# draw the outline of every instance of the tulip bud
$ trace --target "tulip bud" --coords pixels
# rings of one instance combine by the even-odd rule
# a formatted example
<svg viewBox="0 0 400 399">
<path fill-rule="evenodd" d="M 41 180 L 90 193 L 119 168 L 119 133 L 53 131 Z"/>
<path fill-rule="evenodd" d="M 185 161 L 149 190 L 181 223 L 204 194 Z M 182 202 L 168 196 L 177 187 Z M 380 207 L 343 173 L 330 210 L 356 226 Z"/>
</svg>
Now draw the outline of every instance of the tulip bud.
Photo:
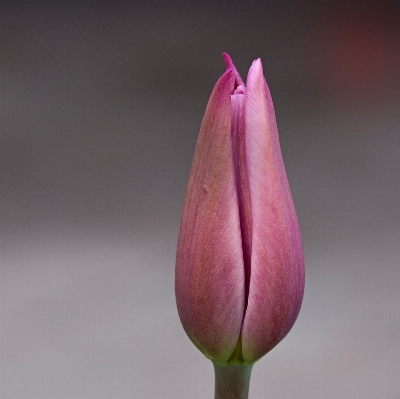
<svg viewBox="0 0 400 399">
<path fill-rule="evenodd" d="M 178 242 L 176 266 L 176 298 L 179 315 L 185 331 L 194 344 L 217 365 L 251 365 L 274 347 L 292 328 L 300 309 L 304 287 L 304 262 L 300 231 L 283 162 L 272 100 L 264 77 L 260 58 L 254 61 L 249 71 L 246 86 L 228 55 L 224 54 L 227 69 L 216 84 L 209 100 L 201 127 L 190 174 L 184 205 Z"/>
</svg>

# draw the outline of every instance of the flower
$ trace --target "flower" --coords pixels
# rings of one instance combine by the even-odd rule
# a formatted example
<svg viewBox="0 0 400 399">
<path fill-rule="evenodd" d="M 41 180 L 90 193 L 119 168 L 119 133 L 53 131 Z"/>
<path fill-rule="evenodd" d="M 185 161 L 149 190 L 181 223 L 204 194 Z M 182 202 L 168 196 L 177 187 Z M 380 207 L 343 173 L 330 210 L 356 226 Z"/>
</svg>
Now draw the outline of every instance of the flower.
<svg viewBox="0 0 400 399">
<path fill-rule="evenodd" d="M 284 338 L 294 324 L 300 309 L 304 288 L 304 260 L 299 226 L 283 162 L 272 100 L 264 77 L 260 58 L 254 61 L 248 73 L 246 86 L 228 55 L 224 54 L 227 69 L 217 82 L 210 97 L 202 123 L 190 174 L 184 205 L 178 242 L 176 265 L 176 296 L 178 312 L 183 326 L 190 339 L 205 355 L 218 365 L 238 364 L 251 365 L 269 351 Z"/>
</svg>

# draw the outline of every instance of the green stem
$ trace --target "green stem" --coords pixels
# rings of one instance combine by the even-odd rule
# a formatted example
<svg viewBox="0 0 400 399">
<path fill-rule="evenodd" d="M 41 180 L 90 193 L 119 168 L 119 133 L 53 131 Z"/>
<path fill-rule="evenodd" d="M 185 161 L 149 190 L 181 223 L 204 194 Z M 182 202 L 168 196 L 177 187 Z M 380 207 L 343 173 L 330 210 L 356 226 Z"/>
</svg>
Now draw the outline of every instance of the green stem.
<svg viewBox="0 0 400 399">
<path fill-rule="evenodd" d="M 250 378 L 252 366 L 234 365 L 221 366 L 214 364 L 215 374 L 215 399 L 247 399 L 248 397 Z"/>
</svg>

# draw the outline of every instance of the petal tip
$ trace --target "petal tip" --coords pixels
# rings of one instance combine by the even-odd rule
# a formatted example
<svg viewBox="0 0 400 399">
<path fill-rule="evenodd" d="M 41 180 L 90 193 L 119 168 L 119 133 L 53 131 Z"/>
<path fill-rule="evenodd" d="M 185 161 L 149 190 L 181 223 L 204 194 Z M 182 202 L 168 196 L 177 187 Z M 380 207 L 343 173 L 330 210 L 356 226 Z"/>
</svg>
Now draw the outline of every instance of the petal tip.
<svg viewBox="0 0 400 399">
<path fill-rule="evenodd" d="M 234 65 L 230 56 L 225 52 L 223 52 L 222 55 L 224 59 L 224 61 L 226 65 L 227 69 L 233 69 L 234 67 Z"/>
<path fill-rule="evenodd" d="M 263 76 L 263 70 L 262 63 L 260 58 L 254 60 L 249 70 L 248 75 L 248 81 L 249 79 L 249 78 L 258 77 L 261 75 L 262 78 Z"/>
<path fill-rule="evenodd" d="M 244 83 L 240 75 L 231 58 L 226 52 L 224 52 L 222 53 L 227 69 L 231 69 L 234 73 L 235 77 L 235 88 L 238 86 L 243 85 L 244 87 Z"/>
</svg>

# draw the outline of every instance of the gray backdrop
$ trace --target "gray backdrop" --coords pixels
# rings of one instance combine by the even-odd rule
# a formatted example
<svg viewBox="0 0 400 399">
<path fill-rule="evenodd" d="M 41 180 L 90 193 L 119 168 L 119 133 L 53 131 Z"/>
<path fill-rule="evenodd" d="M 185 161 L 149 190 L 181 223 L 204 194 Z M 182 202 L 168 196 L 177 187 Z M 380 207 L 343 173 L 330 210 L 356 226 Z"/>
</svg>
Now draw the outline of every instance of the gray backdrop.
<svg viewBox="0 0 400 399">
<path fill-rule="evenodd" d="M 246 2 L 242 1 L 146 3 L 130 2 L 49 2 L 2 3 L 1 15 L 1 163 L 1 399 L 213 398 L 213 368 L 187 338 L 178 319 L 174 296 L 174 261 L 181 209 L 195 143 L 209 94 L 225 67 L 220 53 L 229 52 L 244 78 L 253 59 L 261 56 L 275 106 L 285 163 L 302 230 L 307 272 L 305 297 L 299 319 L 286 339 L 254 366 L 250 398 L 359 399 L 400 399 L 400 244 L 400 7 L 394 2 Z"/>
</svg>

